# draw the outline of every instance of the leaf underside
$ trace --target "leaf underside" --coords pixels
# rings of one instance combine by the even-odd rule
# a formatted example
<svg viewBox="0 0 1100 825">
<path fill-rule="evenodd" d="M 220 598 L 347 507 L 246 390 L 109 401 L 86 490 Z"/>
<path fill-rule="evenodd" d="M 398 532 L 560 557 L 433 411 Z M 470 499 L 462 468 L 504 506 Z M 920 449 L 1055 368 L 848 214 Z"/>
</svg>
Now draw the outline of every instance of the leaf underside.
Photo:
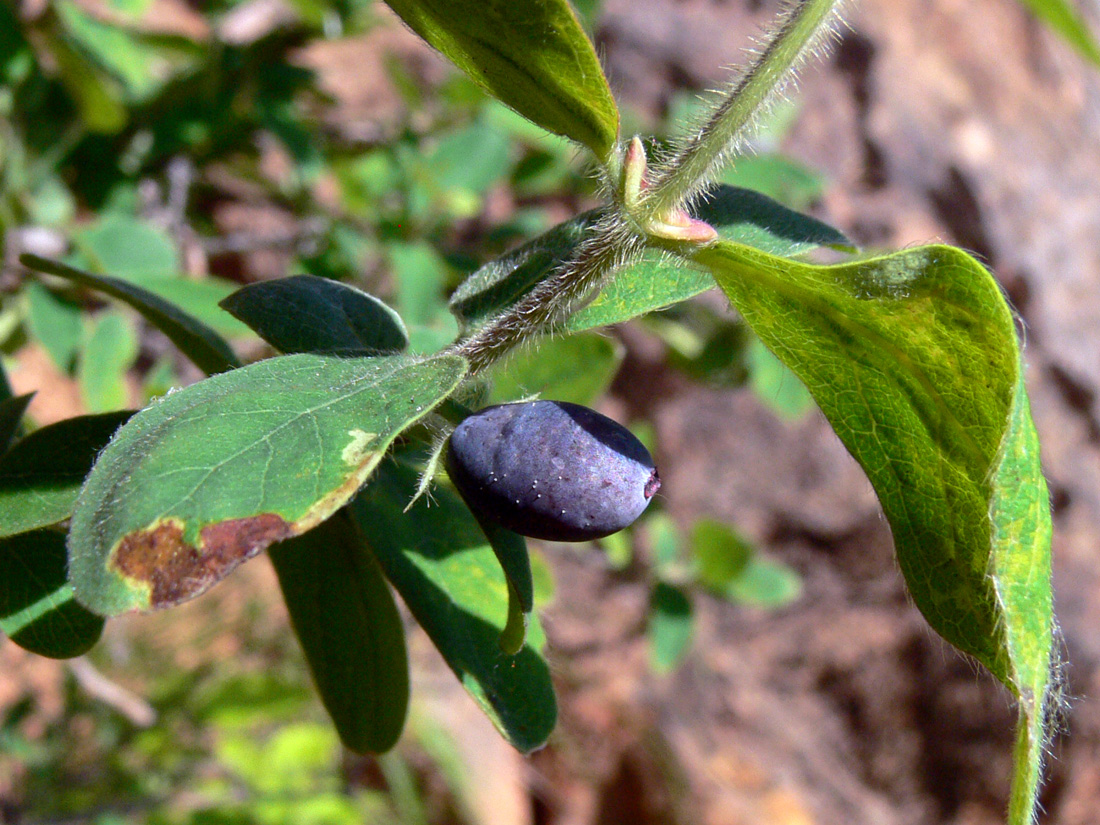
<svg viewBox="0 0 1100 825">
<path fill-rule="evenodd" d="M 1052 645 L 1049 502 L 1021 375 L 1022 367 L 1013 318 L 994 279 L 977 261 L 954 247 L 930 246 L 836 266 L 815 266 L 776 258 L 740 245 L 721 243 L 695 254 L 695 260 L 708 269 L 752 329 L 804 382 L 837 433 L 870 478 L 893 532 L 898 560 L 913 600 L 935 630 L 957 647 L 977 658 L 1020 699 L 1022 747 L 1014 794 L 1018 823 L 1027 822 L 1035 800 Z"/>
<path fill-rule="evenodd" d="M 160 330 L 189 358 L 207 374 L 215 374 L 239 367 L 239 362 L 230 347 L 215 331 L 169 302 L 145 289 L 122 279 L 95 275 L 58 262 L 27 254 L 20 257 L 20 262 L 29 268 L 67 279 L 86 287 L 102 292 L 127 304 L 140 313 L 147 321 Z"/>
<path fill-rule="evenodd" d="M 618 135 L 618 110 L 592 45 L 566 0 L 528 0 L 522 3 L 478 0 L 385 0 L 414 31 L 498 99 L 541 127 L 586 145 L 601 160 L 608 159 Z"/>
</svg>

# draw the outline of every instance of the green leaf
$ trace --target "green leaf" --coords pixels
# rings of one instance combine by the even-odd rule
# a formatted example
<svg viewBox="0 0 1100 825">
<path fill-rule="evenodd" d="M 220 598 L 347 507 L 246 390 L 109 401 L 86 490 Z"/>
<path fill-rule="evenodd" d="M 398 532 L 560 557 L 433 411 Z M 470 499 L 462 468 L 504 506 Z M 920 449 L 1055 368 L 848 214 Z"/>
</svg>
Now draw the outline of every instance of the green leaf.
<svg viewBox="0 0 1100 825">
<path fill-rule="evenodd" d="M 581 20 L 590 31 L 594 29 L 603 4 L 603 0 L 575 0 L 572 4 L 577 12 Z"/>
<path fill-rule="evenodd" d="M 223 300 L 221 306 L 250 327 L 262 338 L 283 353 L 315 352 L 377 354 L 403 351 L 408 344 L 408 335 L 400 316 L 380 300 L 369 294 L 343 283 L 309 275 L 299 275 L 248 285 Z"/>
<path fill-rule="evenodd" d="M 710 190 L 706 199 L 693 207 L 692 214 L 713 226 L 723 240 L 744 244 L 777 255 L 787 257 L 801 254 L 822 246 L 851 250 L 852 244 L 842 233 L 815 219 L 789 209 L 758 192 L 722 185 Z M 622 322 L 646 313 L 678 303 L 713 287 L 713 280 L 708 274 L 685 265 L 682 259 L 669 257 L 665 252 L 654 250 L 645 254 L 641 260 L 617 272 L 612 280 L 588 306 L 571 316 L 565 326 L 569 331 L 578 331 Z"/>
<path fill-rule="evenodd" d="M 659 575 L 675 576 L 680 560 L 682 539 L 677 525 L 666 512 L 659 510 L 648 515 L 645 520 L 646 533 L 649 540 L 653 566 Z"/>
<path fill-rule="evenodd" d="M 27 254 L 20 256 L 20 262 L 28 268 L 68 279 L 83 286 L 97 290 L 124 302 L 140 313 L 147 321 L 160 330 L 194 363 L 209 375 L 234 368 L 239 364 L 229 345 L 213 330 L 147 290 L 116 278 L 96 275 L 50 260 Z"/>
<path fill-rule="evenodd" d="M 32 223 L 57 228 L 63 231 L 69 228 L 76 218 L 77 206 L 75 197 L 57 173 L 43 170 L 39 173 L 45 175 L 30 195 L 26 204 L 29 219 Z"/>
<path fill-rule="evenodd" d="M 450 307 L 465 332 L 475 329 L 516 302 L 534 287 L 575 255 L 583 241 L 593 236 L 596 225 L 605 214 L 599 209 L 583 213 L 554 227 L 546 233 L 486 264 L 470 275 L 451 296 Z"/>
<path fill-rule="evenodd" d="M 7 451 L 12 442 L 20 434 L 22 417 L 34 396 L 33 392 L 21 396 L 3 398 L 0 402 L 0 457 Z"/>
<path fill-rule="evenodd" d="M 449 279 L 450 271 L 446 262 L 432 246 L 424 242 L 391 244 L 389 251 L 396 281 L 396 302 L 402 317 L 409 325 L 409 349 L 414 352 L 429 353 L 437 351 L 455 339 L 457 330 L 454 318 L 446 311 L 445 287 Z"/>
<path fill-rule="evenodd" d="M 690 601 L 682 590 L 666 582 L 660 581 L 655 584 L 650 601 L 649 624 L 650 651 L 652 667 L 659 674 L 669 673 L 677 667 L 689 650 L 693 634 L 693 609 Z"/>
<path fill-rule="evenodd" d="M 40 530 L 0 539 L 0 629 L 16 644 L 36 654 L 52 658 L 69 658 L 81 655 L 91 648 L 100 637 L 104 621 L 75 602 L 67 578 L 64 534 L 49 530 Z"/>
<path fill-rule="evenodd" d="M 669 365 L 684 372 L 696 381 L 716 387 L 741 387 L 748 381 L 750 374 L 747 355 L 753 336 L 745 324 L 727 313 L 722 314 L 705 304 L 697 302 L 679 305 L 663 312 L 650 314 L 644 318 L 644 327 L 659 337 L 667 347 L 667 358 Z M 793 383 L 798 383 L 790 372 L 771 356 Z"/>
<path fill-rule="evenodd" d="M 632 563 L 634 555 L 633 550 L 632 531 L 624 530 L 599 539 L 600 546 L 604 549 L 609 566 L 614 570 L 624 570 Z"/>
<path fill-rule="evenodd" d="M 709 519 L 700 519 L 692 526 L 691 545 L 696 564 L 696 576 L 703 586 L 717 592 L 724 592 L 730 583 L 742 573 L 755 553 L 755 548 L 725 524 Z"/>
<path fill-rule="evenodd" d="M 511 145 L 506 136 L 481 118 L 460 130 L 443 138 L 434 149 L 424 160 L 425 173 L 431 186 L 443 192 L 461 191 L 476 196 L 483 196 L 492 185 L 507 174 L 511 158 Z"/>
<path fill-rule="evenodd" d="M 343 358 L 305 354 L 276 357 L 222 374 L 170 394 L 136 415 L 112 440 L 89 475 L 72 518 L 69 544 L 71 576 L 78 599 L 100 615 L 174 605 L 200 594 L 241 563 L 273 543 L 304 533 L 329 517 L 353 496 L 379 463 L 394 438 L 452 392 L 465 373 L 465 361 L 449 355 L 421 361 L 405 357 Z"/>
<path fill-rule="evenodd" d="M 138 353 L 138 342 L 136 333 L 128 319 L 115 312 L 108 312 L 97 316 L 80 355 L 77 372 L 82 402 L 90 413 L 110 412 L 130 406 L 128 388 L 125 382 L 126 375 Z"/>
<path fill-rule="evenodd" d="M 292 720 L 277 725 L 270 719 L 253 729 L 219 731 L 214 740 L 213 762 L 219 766 L 219 773 L 228 770 L 233 782 L 223 785 L 215 779 L 197 783 L 205 798 L 219 801 L 209 808 L 198 807 L 195 813 L 180 821 L 196 825 L 242 825 L 246 823 L 274 825 L 291 822 L 312 825 L 349 825 L 362 820 L 350 794 L 340 794 L 339 766 L 341 758 L 340 743 L 331 726 L 309 721 Z M 119 821 L 105 822 L 100 817 L 94 825 L 121 825 Z M 234 804 L 228 801 L 239 794 L 242 802 Z"/>
<path fill-rule="evenodd" d="M 192 318 L 208 327 L 220 335 L 231 338 L 251 337 L 252 333 L 248 327 L 222 309 L 218 304 L 241 287 L 238 283 L 207 275 L 200 280 L 179 277 L 143 280 L 142 287 Z"/>
<path fill-rule="evenodd" d="M 158 48 L 125 30 L 114 22 L 101 21 L 83 11 L 77 3 L 66 2 L 53 5 L 73 45 L 120 82 L 131 100 L 142 101 L 151 98 L 183 66 L 183 55 L 172 52 L 162 46 Z"/>
<path fill-rule="evenodd" d="M 787 257 L 797 255 L 824 246 L 842 250 L 854 250 L 852 242 L 838 230 L 814 218 L 788 208 L 764 194 L 748 189 L 725 185 L 718 185 L 707 192 L 704 198 L 691 209 L 692 214 L 715 228 L 723 240 L 741 243 L 772 254 Z"/>
<path fill-rule="evenodd" d="M 28 303 L 28 320 L 31 332 L 42 344 L 59 370 L 66 373 L 70 370 L 79 347 L 82 335 L 82 313 L 79 305 L 54 294 L 43 285 L 32 281 L 26 287 Z"/>
<path fill-rule="evenodd" d="M 393 244 L 389 250 L 397 285 L 396 303 L 401 316 L 410 324 L 433 325 L 445 311 L 444 285 L 448 279 L 448 268 L 446 263 L 434 248 L 426 243 Z"/>
<path fill-rule="evenodd" d="M 1022 360 L 1017 363 L 1017 382 L 1007 428 L 992 483 L 990 518 L 992 526 L 993 566 L 991 571 L 1006 619 L 1004 627 L 1008 657 L 1014 671 L 1020 705 L 1014 775 L 1008 818 L 1012 825 L 1030 825 L 1036 810 L 1043 755 L 1048 741 L 1047 728 L 1050 711 L 1050 677 L 1054 620 L 1050 585 L 1052 527 L 1049 496 L 1040 461 L 1039 439 L 1031 415 L 1024 381 Z"/>
<path fill-rule="evenodd" d="M 100 273 L 107 273 L 127 281 L 143 281 L 173 278 L 180 272 L 179 252 L 171 237 L 150 222 L 119 214 L 108 214 L 98 221 L 74 234 L 73 239 L 75 247 L 90 263 L 90 267 Z"/>
<path fill-rule="evenodd" d="M 401 464 L 386 464 L 353 503 L 350 509 L 392 583 L 458 678 L 509 742 L 524 753 L 544 745 L 556 722 L 556 705 L 547 664 L 536 651 L 542 636 L 536 623 L 532 623 L 525 646 L 514 656 L 507 655 L 498 644 L 508 616 L 508 584 L 484 533 L 456 493 L 447 486 L 436 487 L 431 504 L 421 497 L 406 514 L 405 509 L 417 486 L 416 471 Z"/>
<path fill-rule="evenodd" d="M 696 576 L 701 584 L 717 594 L 734 602 L 763 608 L 779 608 L 795 600 L 801 593 L 801 580 L 795 572 L 785 565 L 764 557 L 738 533 L 726 524 L 708 519 L 701 519 L 693 526 L 691 542 L 696 564 Z"/>
<path fill-rule="evenodd" d="M 51 31 L 43 32 L 43 40 L 50 56 L 56 63 L 61 80 L 80 111 L 80 119 L 90 132 L 112 134 L 119 132 L 127 122 L 128 116 L 127 110 L 121 99 L 122 91 L 118 82 L 85 57 L 63 37 Z"/>
<path fill-rule="evenodd" d="M 387 4 L 418 34 L 494 96 L 539 125 L 587 146 L 603 162 L 610 157 L 618 132 L 618 110 L 591 43 L 566 0 L 531 0 L 487 3 L 476 0 L 387 0 Z"/>
<path fill-rule="evenodd" d="M 1013 318 L 994 279 L 977 261 L 954 247 L 930 246 L 836 266 L 816 266 L 779 259 L 746 247 L 721 243 L 695 254 L 695 260 L 711 270 L 735 307 L 766 344 L 801 378 L 838 434 L 870 478 L 893 532 L 899 564 L 915 603 L 937 633 L 987 666 L 1020 700 L 1021 720 L 1013 822 L 1027 823 L 1035 800 L 1052 645 L 1049 502 L 1028 405 Z"/>
<path fill-rule="evenodd" d="M 27 42 L 21 30 L 20 20 L 17 14 L 18 8 L 11 4 L 0 5 L 0 84 L 7 86 L 16 86 L 29 75 L 33 64 Z"/>
<path fill-rule="evenodd" d="M 623 358 L 623 349 L 615 340 L 592 333 L 542 339 L 534 346 L 515 352 L 503 363 L 493 369 L 491 390 L 487 403 L 496 404 L 536 395 L 551 399 L 589 405 L 606 391 L 615 375 Z"/>
<path fill-rule="evenodd" d="M 723 595 L 731 602 L 766 609 L 776 609 L 789 605 L 800 597 L 803 589 L 801 577 L 790 567 L 778 561 L 756 554 L 738 577 L 730 583 Z"/>
<path fill-rule="evenodd" d="M 1050 28 L 1058 34 L 1084 57 L 1100 67 L 1100 45 L 1091 31 L 1085 19 L 1074 5 L 1066 0 L 1019 0 L 1023 5 L 1029 9 Z"/>
<path fill-rule="evenodd" d="M 788 368 L 756 337 L 751 337 L 747 353 L 749 365 L 749 384 L 759 399 L 781 417 L 788 420 L 798 420 L 812 410 L 814 406 L 813 398 L 798 377 Z"/>
<path fill-rule="evenodd" d="M 366 549 L 346 511 L 342 511 L 305 534 L 271 546 L 268 552 L 274 565 L 293 626 L 307 658 L 314 682 L 345 746 L 358 753 L 389 751 L 398 739 L 404 726 L 409 696 L 409 676 L 402 621 L 378 563 Z"/>
<path fill-rule="evenodd" d="M 59 523 L 70 517 L 82 484 L 99 454 L 113 435 L 133 413 L 126 411 L 71 418 L 40 428 L 16 443 L 0 460 L 0 536 L 12 535 Z"/>
</svg>

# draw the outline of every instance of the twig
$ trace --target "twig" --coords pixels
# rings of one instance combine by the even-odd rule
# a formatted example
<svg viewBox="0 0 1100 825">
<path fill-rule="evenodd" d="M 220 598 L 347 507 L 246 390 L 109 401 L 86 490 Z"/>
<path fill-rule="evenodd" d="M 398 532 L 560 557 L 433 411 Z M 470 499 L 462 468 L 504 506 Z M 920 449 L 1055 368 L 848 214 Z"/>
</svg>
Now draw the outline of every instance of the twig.
<svg viewBox="0 0 1100 825">
<path fill-rule="evenodd" d="M 157 712 L 147 701 L 104 676 L 83 656 L 68 661 L 69 668 L 77 682 L 90 696 L 114 708 L 136 726 L 142 728 L 149 728 L 157 721 Z"/>
</svg>

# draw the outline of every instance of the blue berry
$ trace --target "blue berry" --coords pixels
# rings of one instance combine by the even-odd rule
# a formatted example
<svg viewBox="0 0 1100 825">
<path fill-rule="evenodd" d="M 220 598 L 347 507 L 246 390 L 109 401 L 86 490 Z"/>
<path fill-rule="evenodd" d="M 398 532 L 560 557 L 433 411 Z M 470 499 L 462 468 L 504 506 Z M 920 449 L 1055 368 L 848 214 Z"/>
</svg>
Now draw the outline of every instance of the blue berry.
<svg viewBox="0 0 1100 825">
<path fill-rule="evenodd" d="M 588 408 L 567 402 L 535 401 L 489 407 L 464 419 L 452 433 L 447 452 L 447 469 L 455 486 L 473 512 L 521 535 L 556 541 L 585 541 L 609 535 L 631 524 L 643 512 L 661 483 L 649 452 L 624 426 Z"/>
</svg>

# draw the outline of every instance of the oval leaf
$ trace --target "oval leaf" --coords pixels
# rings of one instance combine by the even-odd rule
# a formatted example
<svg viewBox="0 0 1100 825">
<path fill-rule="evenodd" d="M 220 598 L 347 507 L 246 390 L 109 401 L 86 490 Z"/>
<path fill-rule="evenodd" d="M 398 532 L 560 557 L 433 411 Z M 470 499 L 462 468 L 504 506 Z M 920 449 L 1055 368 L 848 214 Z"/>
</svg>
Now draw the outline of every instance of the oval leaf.
<svg viewBox="0 0 1100 825">
<path fill-rule="evenodd" d="M 801 580 L 793 570 L 779 562 L 763 557 L 758 550 L 729 525 L 709 519 L 701 519 L 692 526 L 691 544 L 698 581 L 711 591 L 734 602 L 764 608 L 779 608 L 795 600 L 801 594 Z"/>
<path fill-rule="evenodd" d="M 385 0 L 412 29 L 491 94 L 543 128 L 588 146 L 602 162 L 609 157 L 618 135 L 618 110 L 592 45 L 566 0 L 516 0 L 487 3 L 477 0 Z"/>
<path fill-rule="evenodd" d="M 168 395 L 136 415 L 111 441 L 88 477 L 70 524 L 70 571 L 78 600 L 103 616 L 176 604 L 202 593 L 238 565 L 271 544 L 300 534 L 325 520 L 351 498 L 381 460 L 394 438 L 452 392 L 465 373 L 465 361 L 449 355 L 421 361 L 405 357 L 347 358 L 303 354 L 278 357 L 225 373 Z"/>
<path fill-rule="evenodd" d="M 53 362 L 61 372 L 68 373 L 78 352 L 83 334 L 83 313 L 80 304 L 55 294 L 40 283 L 32 281 L 26 284 L 26 291 L 28 313 L 27 320 L 31 332 L 46 350 Z"/>
<path fill-rule="evenodd" d="M 133 319 L 114 310 L 97 314 L 92 323 L 77 362 L 77 379 L 84 408 L 91 413 L 101 413 L 129 407 L 129 389 L 125 380 L 128 371 L 139 353 L 139 342 Z"/>
<path fill-rule="evenodd" d="M 651 594 L 648 627 L 650 643 L 650 656 L 653 669 L 660 674 L 673 672 L 689 651 L 694 631 L 693 610 L 692 605 L 686 594 L 678 587 L 662 581 L 657 581 Z"/>
<path fill-rule="evenodd" d="M 128 411 L 70 418 L 41 428 L 18 442 L 0 460 L 0 536 L 12 535 L 59 523 L 71 516 L 82 484 L 99 454 L 113 435 L 134 414 Z"/>
<path fill-rule="evenodd" d="M 408 335 L 400 316 L 380 300 L 369 294 L 343 283 L 309 275 L 299 275 L 247 285 L 223 300 L 219 305 L 254 330 L 264 340 L 283 353 L 306 353 L 378 354 L 403 351 L 408 345 Z"/>
<path fill-rule="evenodd" d="M 315 684 L 345 746 L 358 753 L 379 753 L 390 749 L 397 742 L 404 725 L 409 700 L 409 674 L 402 621 L 378 563 L 363 544 L 345 510 L 306 533 L 268 548 L 289 612 L 291 622 L 303 648 Z"/>
<path fill-rule="evenodd" d="M 722 242 L 694 256 L 713 273 L 737 310 L 777 356 L 803 380 L 839 436 L 870 478 L 893 532 L 899 564 L 915 603 L 935 630 L 954 645 L 977 658 L 1021 700 L 1021 745 L 1013 798 L 1018 822 L 1027 822 L 1035 799 L 1052 644 L 1049 501 L 1025 391 L 1013 318 L 994 279 L 977 261 L 956 248 L 932 246 L 837 266 L 814 266 L 776 258 L 746 247 Z"/>
<path fill-rule="evenodd" d="M 81 285 L 101 292 L 124 302 L 140 313 L 147 321 L 162 332 L 191 360 L 207 374 L 214 374 L 235 368 L 239 363 L 228 344 L 212 329 L 151 292 L 121 279 L 95 275 L 60 263 L 28 254 L 20 255 L 20 262 L 30 269 L 65 278 Z"/>
<path fill-rule="evenodd" d="M 49 530 L 39 530 L 0 540 L 0 628 L 13 642 L 34 653 L 52 658 L 69 658 L 81 655 L 91 648 L 100 637 L 105 621 L 75 602 L 67 577 L 65 540 L 62 533 Z"/>
<path fill-rule="evenodd" d="M 392 584 L 465 687 L 509 742 L 524 753 L 542 747 L 556 723 L 556 704 L 547 664 L 535 650 L 542 637 L 536 622 L 529 629 L 526 643 L 514 657 L 503 651 L 500 643 L 509 613 L 508 584 L 494 553 L 479 525 L 453 490 L 441 485 L 434 490 L 430 505 L 423 496 L 405 514 L 404 509 L 417 488 L 417 472 L 401 464 L 386 464 L 349 508 Z"/>
</svg>

